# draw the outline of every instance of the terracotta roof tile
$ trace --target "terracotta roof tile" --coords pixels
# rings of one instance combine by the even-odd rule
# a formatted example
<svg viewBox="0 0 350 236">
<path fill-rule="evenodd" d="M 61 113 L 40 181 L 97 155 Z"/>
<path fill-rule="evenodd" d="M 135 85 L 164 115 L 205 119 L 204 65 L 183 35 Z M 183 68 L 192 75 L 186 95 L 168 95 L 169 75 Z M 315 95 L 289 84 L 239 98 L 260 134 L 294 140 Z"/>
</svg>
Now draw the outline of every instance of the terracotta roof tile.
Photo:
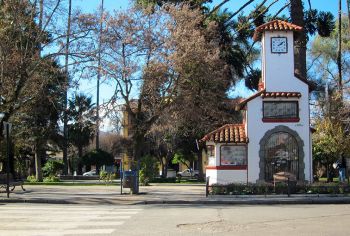
<svg viewBox="0 0 350 236">
<path fill-rule="evenodd" d="M 201 140 L 202 141 L 212 141 L 218 143 L 247 143 L 247 138 L 245 132 L 245 128 L 244 124 L 227 124 L 215 130 L 204 136 Z"/>
<path fill-rule="evenodd" d="M 302 29 L 302 27 L 291 23 L 280 20 L 274 20 L 260 26 L 256 28 L 256 31 L 261 32 L 268 30 L 273 31 L 277 30 L 278 31 L 283 31 L 287 30 L 294 31 L 301 31 Z"/>
<path fill-rule="evenodd" d="M 259 37 L 262 32 L 267 31 L 301 31 L 303 28 L 300 26 L 287 22 L 280 20 L 275 20 L 268 22 L 256 28 L 254 34 L 253 39 L 254 41 L 258 41 L 260 37 Z"/>
<path fill-rule="evenodd" d="M 264 92 L 259 95 L 263 98 L 277 98 L 275 97 L 281 98 L 286 97 L 284 98 L 294 97 L 299 98 L 301 97 L 301 93 L 299 92 Z"/>
<path fill-rule="evenodd" d="M 262 90 L 258 92 L 247 98 L 243 100 L 237 105 L 236 104 L 235 110 L 238 111 L 242 109 L 248 102 L 259 96 L 262 96 L 260 95 L 266 91 L 264 90 Z"/>
</svg>

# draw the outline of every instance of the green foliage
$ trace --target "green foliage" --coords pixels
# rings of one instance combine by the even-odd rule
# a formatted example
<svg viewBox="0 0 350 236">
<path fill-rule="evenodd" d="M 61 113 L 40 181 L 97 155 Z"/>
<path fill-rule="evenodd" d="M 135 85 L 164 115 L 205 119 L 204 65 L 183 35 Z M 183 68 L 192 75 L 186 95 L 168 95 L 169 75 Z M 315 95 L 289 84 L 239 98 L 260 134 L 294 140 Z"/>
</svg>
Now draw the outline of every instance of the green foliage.
<svg viewBox="0 0 350 236">
<path fill-rule="evenodd" d="M 310 9 L 312 10 L 305 11 L 304 14 L 304 19 L 306 32 L 311 35 L 313 35 L 317 32 L 322 37 L 329 37 L 335 26 L 334 17 L 331 12 L 322 12 L 324 11 L 319 12 L 315 9 Z"/>
<path fill-rule="evenodd" d="M 87 96 L 83 94 L 76 94 L 73 98 L 68 101 L 69 112 L 68 113 L 68 119 L 71 124 L 68 127 L 69 140 L 72 144 L 78 148 L 78 154 L 80 158 L 82 154 L 82 148 L 90 143 L 90 140 L 94 137 L 95 123 L 96 117 L 94 113 L 96 108 L 92 102 L 92 98 Z"/>
<path fill-rule="evenodd" d="M 172 4 L 179 4 L 183 3 L 188 4 L 193 7 L 204 7 L 204 4 L 213 1 L 211 0 L 134 0 L 137 5 L 144 7 L 149 7 L 162 6 L 162 5 L 171 3 Z"/>
<path fill-rule="evenodd" d="M 350 153 L 349 146 L 350 148 L 350 140 L 349 136 L 345 134 L 342 124 L 336 121 L 329 118 L 325 118 L 317 121 L 316 124 L 316 131 L 313 137 L 313 157 L 314 159 L 323 163 L 327 165 L 331 164 L 339 158 L 341 153 Z"/>
<path fill-rule="evenodd" d="M 94 150 L 89 152 L 83 156 L 82 161 L 83 164 L 88 166 L 95 165 L 98 167 L 102 166 L 103 165 L 112 165 L 114 161 L 114 159 L 112 155 L 111 154 L 100 149 L 96 150 Z"/>
<path fill-rule="evenodd" d="M 272 183 L 253 184 L 251 183 L 247 184 L 235 183 L 234 184 L 222 185 L 214 185 L 209 187 L 210 194 L 215 195 L 257 195 L 280 194 L 288 194 L 288 187 L 286 183 L 276 183 L 275 188 Z M 338 184 L 331 183 L 331 184 L 322 183 L 306 184 L 300 184 L 290 183 L 290 193 L 297 194 L 346 194 L 350 193 L 350 185 Z"/>
<path fill-rule="evenodd" d="M 311 58 L 314 62 L 312 65 L 315 71 L 314 78 L 324 81 L 328 81 L 328 83 L 331 87 L 336 87 L 339 78 L 337 65 L 338 33 L 338 27 L 336 27 L 331 33 L 329 37 L 325 38 L 317 35 L 312 43 L 311 52 Z M 350 50 L 350 36 L 348 19 L 344 16 L 342 19 L 341 31 L 342 37 L 341 41 L 342 45 L 342 49 L 341 53 L 342 61 L 341 60 L 342 65 L 343 83 L 344 87 L 349 85 L 350 66 L 350 62 L 348 58 Z"/>
<path fill-rule="evenodd" d="M 193 161 L 196 160 L 196 156 L 191 152 L 186 153 L 182 151 L 177 151 L 175 154 L 173 159 L 172 160 L 172 164 L 183 164 L 190 168 L 190 165 L 189 167 L 188 163 Z"/>
<path fill-rule="evenodd" d="M 107 185 L 110 183 L 112 183 L 114 173 L 113 175 L 113 173 L 109 173 L 103 170 L 101 172 L 100 170 L 99 179 L 103 181 L 105 181 L 103 182 Z"/>
<path fill-rule="evenodd" d="M 43 168 L 42 169 L 44 176 L 48 177 L 51 176 L 56 176 L 62 169 L 63 171 L 64 165 L 62 161 L 52 160 L 48 160 L 45 164 Z"/>
<path fill-rule="evenodd" d="M 142 185 L 147 186 L 151 180 L 155 178 L 157 176 L 158 172 L 158 167 L 157 165 L 158 163 L 156 158 L 152 156 L 148 155 L 143 157 L 142 157 L 140 165 L 139 177 L 139 181 Z"/>
<path fill-rule="evenodd" d="M 31 175 L 27 177 L 27 181 L 31 183 L 35 183 L 38 182 L 35 176 L 33 175 Z"/>
<path fill-rule="evenodd" d="M 54 176 L 50 175 L 52 176 L 48 176 L 43 179 L 43 182 L 46 183 L 59 182 L 60 180 L 58 177 Z"/>
</svg>

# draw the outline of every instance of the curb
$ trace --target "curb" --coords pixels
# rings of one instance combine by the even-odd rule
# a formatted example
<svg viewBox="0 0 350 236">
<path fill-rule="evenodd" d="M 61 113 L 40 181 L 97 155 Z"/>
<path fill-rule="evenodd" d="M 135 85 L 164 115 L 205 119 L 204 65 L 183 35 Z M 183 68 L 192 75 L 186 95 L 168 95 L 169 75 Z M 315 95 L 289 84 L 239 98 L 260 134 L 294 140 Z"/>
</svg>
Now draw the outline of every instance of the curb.
<svg viewBox="0 0 350 236">
<path fill-rule="evenodd" d="M 233 199 L 212 200 L 208 199 L 200 200 L 122 200 L 113 200 L 110 202 L 103 202 L 102 198 L 100 202 L 91 203 L 87 201 L 83 201 L 79 202 L 72 200 L 43 199 L 8 199 L 4 198 L 0 199 L 0 203 L 22 203 L 45 204 L 104 204 L 137 205 L 284 205 L 307 204 L 350 204 L 350 197 L 332 197 L 330 198 L 321 198 L 289 199 L 285 198 L 281 199 Z"/>
<path fill-rule="evenodd" d="M 64 200 L 50 199 L 10 199 L 2 198 L 1 200 L 0 198 L 0 203 L 28 203 L 45 204 L 77 204 L 71 201 Z"/>
</svg>

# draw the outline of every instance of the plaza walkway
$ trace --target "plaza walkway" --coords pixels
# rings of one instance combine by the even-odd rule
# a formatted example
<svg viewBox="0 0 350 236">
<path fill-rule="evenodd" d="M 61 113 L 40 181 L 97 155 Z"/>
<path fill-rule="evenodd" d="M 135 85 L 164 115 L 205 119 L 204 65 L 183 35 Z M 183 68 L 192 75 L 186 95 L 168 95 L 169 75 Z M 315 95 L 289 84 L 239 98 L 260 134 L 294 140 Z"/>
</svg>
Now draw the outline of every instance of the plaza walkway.
<svg viewBox="0 0 350 236">
<path fill-rule="evenodd" d="M 26 190 L 24 193 L 18 186 L 10 195 L 10 199 L 6 198 L 6 193 L 2 190 L 0 193 L 0 203 L 11 202 L 46 203 L 69 204 L 164 204 L 325 204 L 350 203 L 350 196 L 342 195 L 292 195 L 289 197 L 286 195 L 272 195 L 266 196 L 262 195 L 244 196 L 239 195 L 227 196 L 205 196 L 205 184 L 192 185 L 172 184 L 153 184 L 152 186 L 140 186 L 140 194 L 134 195 L 129 195 L 129 189 L 124 189 L 122 194 L 118 185 L 94 185 L 86 186 L 76 185 L 70 186 L 30 185 L 25 185 Z"/>
</svg>

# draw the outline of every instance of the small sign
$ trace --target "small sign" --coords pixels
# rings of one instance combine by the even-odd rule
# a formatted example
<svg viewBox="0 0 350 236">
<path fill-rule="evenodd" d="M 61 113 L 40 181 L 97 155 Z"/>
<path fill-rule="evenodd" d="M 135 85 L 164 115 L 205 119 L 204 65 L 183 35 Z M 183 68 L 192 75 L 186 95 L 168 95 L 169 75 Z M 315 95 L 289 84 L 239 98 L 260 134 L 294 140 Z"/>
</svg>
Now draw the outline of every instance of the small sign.
<svg viewBox="0 0 350 236">
<path fill-rule="evenodd" d="M 8 128 L 8 132 L 10 135 L 12 128 L 12 124 L 8 122 L 3 122 L 3 134 L 6 138 L 7 134 L 7 130 Z"/>
</svg>

